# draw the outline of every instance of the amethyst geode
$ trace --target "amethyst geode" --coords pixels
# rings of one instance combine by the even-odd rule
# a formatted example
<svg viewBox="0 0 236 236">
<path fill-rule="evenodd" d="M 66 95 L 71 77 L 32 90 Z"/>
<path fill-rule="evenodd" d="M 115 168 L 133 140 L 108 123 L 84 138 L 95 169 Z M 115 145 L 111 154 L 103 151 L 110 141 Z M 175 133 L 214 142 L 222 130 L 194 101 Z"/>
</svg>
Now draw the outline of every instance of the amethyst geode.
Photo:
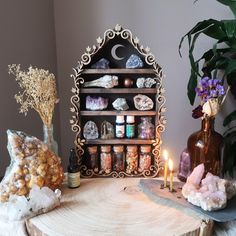
<svg viewBox="0 0 236 236">
<path fill-rule="evenodd" d="M 180 181 L 185 182 L 186 182 L 187 178 L 191 173 L 191 160 L 189 152 L 188 152 L 186 148 L 181 154 L 180 157 L 179 169 L 178 174 L 177 176 Z"/>
<path fill-rule="evenodd" d="M 108 104 L 108 98 L 98 97 L 96 97 L 86 96 L 86 109 L 91 110 L 103 110 L 107 108 Z"/>
</svg>

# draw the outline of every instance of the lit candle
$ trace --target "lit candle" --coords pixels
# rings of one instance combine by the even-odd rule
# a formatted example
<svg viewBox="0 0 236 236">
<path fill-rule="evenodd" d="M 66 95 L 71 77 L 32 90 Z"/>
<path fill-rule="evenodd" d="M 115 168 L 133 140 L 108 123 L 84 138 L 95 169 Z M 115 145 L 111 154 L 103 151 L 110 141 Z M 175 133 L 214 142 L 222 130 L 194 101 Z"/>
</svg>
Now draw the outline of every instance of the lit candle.
<svg viewBox="0 0 236 236">
<path fill-rule="evenodd" d="M 173 190 L 173 162 L 170 158 L 169 160 L 169 164 L 170 178 L 170 192 L 174 191 Z"/>
<path fill-rule="evenodd" d="M 164 169 L 164 188 L 168 187 L 167 186 L 167 181 L 168 167 L 168 153 L 165 149 L 163 152 L 164 160 L 165 160 Z"/>
</svg>

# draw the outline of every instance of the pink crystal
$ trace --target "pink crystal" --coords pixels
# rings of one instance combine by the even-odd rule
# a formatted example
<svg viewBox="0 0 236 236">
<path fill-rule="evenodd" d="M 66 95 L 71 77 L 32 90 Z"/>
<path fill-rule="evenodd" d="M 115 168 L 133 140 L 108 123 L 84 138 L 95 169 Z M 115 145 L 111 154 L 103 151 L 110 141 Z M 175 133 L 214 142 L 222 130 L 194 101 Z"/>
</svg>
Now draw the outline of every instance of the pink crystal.
<svg viewBox="0 0 236 236">
<path fill-rule="evenodd" d="M 204 174 L 204 164 L 201 164 L 196 167 L 188 178 L 186 184 L 183 186 L 182 191 L 183 196 L 191 203 L 202 208 L 204 210 L 208 211 L 212 211 L 221 209 L 225 207 L 227 203 L 227 191 L 226 189 L 229 184 L 228 180 L 222 179 L 208 172 L 206 176 L 203 180 L 202 178 Z"/>
</svg>

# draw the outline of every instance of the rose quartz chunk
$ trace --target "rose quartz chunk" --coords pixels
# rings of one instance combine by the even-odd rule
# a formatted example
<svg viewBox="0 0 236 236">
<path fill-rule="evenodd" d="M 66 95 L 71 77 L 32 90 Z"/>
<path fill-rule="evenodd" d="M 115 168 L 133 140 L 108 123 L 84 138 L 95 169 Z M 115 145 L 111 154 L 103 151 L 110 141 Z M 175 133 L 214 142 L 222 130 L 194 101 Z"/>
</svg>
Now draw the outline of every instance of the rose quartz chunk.
<svg viewBox="0 0 236 236">
<path fill-rule="evenodd" d="M 219 178 L 219 177 L 207 172 L 206 178 L 202 179 L 204 172 L 204 166 L 205 165 L 201 164 L 196 167 L 188 178 L 182 189 L 182 193 L 185 198 L 191 203 L 202 208 L 203 210 L 210 211 L 218 210 L 226 207 L 227 203 L 227 197 L 230 198 L 236 194 L 236 186 L 235 182 L 231 182 L 227 180 Z"/>
</svg>

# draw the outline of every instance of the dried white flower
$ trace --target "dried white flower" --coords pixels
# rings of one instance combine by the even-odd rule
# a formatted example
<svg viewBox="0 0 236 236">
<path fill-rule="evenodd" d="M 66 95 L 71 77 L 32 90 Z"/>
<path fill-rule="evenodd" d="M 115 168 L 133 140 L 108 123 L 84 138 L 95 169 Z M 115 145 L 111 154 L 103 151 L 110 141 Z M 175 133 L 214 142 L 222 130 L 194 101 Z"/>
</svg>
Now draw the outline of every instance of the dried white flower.
<svg viewBox="0 0 236 236">
<path fill-rule="evenodd" d="M 15 95 L 16 102 L 21 105 L 20 109 L 20 113 L 27 114 L 29 108 L 32 108 L 38 112 L 43 122 L 46 126 L 50 126 L 52 122 L 52 118 L 54 110 L 55 104 L 59 102 L 57 95 L 55 76 L 47 70 L 42 69 L 34 68 L 30 66 L 27 71 L 22 71 L 20 68 L 20 64 L 16 65 L 17 64 L 8 65 L 9 70 L 8 73 L 15 75 L 15 78 L 18 83 L 20 88 L 23 89 L 19 93 Z"/>
<path fill-rule="evenodd" d="M 213 98 L 211 99 L 210 99 L 206 102 L 204 104 L 202 110 L 202 112 L 209 116 L 209 117 L 214 116 L 218 113 L 219 109 L 220 106 L 217 98 Z"/>
</svg>

